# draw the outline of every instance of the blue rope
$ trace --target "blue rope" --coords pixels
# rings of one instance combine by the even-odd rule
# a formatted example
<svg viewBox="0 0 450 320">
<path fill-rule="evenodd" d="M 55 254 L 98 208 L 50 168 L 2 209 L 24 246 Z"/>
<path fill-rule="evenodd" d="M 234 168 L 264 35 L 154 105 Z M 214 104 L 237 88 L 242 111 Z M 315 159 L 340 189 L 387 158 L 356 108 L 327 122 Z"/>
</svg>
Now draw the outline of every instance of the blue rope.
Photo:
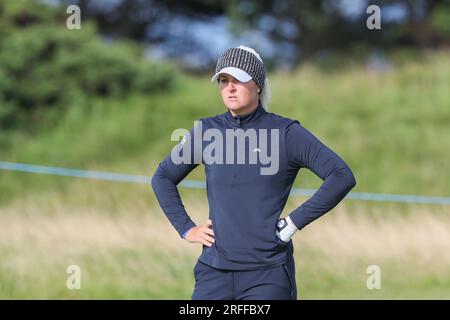
<svg viewBox="0 0 450 320">
<path fill-rule="evenodd" d="M 43 174 L 57 175 L 71 177 L 100 180 L 135 183 L 150 184 L 151 176 L 133 175 L 94 171 L 81 170 L 57 167 L 33 165 L 0 161 L 0 170 L 4 170 L 25 172 Z M 402 195 L 356 192 L 351 192 L 344 198 L 354 200 L 392 202 L 417 203 L 428 204 L 450 205 L 450 197 L 423 196 L 415 195 Z M 185 179 L 179 185 L 187 188 L 206 189 L 206 181 Z M 316 189 L 307 189 L 293 188 L 290 195 L 311 196 L 316 192 Z"/>
</svg>

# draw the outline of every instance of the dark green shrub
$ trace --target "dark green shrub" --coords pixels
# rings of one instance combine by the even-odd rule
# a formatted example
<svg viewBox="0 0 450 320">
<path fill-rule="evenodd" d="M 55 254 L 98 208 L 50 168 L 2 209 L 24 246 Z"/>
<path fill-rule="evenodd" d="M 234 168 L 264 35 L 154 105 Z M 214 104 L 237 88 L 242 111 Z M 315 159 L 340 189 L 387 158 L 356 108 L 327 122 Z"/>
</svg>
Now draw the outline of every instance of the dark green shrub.
<svg viewBox="0 0 450 320">
<path fill-rule="evenodd" d="M 81 30 L 67 30 L 64 20 L 48 14 L 43 18 L 24 13 L 26 8 L 11 7 L 7 10 L 0 6 L 0 17 L 5 18 L 2 22 L 4 28 L 0 42 L 0 129 L 12 128 L 39 122 L 40 114 L 47 112 L 51 109 L 51 113 L 62 112 L 68 107 L 82 103 L 96 97 L 120 97 L 131 94 L 149 94 L 171 90 L 174 82 L 175 73 L 169 65 L 162 63 L 151 63 L 145 60 L 142 48 L 132 42 L 102 40 L 97 34 L 95 27 L 87 22 L 83 23 Z M 29 23 L 17 24 L 21 16 L 27 16 Z"/>
</svg>

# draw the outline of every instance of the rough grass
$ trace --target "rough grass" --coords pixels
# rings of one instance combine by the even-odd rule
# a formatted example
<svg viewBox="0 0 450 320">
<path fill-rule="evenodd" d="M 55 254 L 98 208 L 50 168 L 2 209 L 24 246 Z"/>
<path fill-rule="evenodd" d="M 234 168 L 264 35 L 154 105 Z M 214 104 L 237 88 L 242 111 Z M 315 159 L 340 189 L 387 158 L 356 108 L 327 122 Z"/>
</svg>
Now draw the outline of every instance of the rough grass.
<svg viewBox="0 0 450 320">
<path fill-rule="evenodd" d="M 337 72 L 324 72 L 313 65 L 306 65 L 290 73 L 275 73 L 269 75 L 273 95 L 272 112 L 296 119 L 344 158 L 354 171 L 358 183 L 354 191 L 443 196 L 450 194 L 450 148 L 444 147 L 450 145 L 450 98 L 448 91 L 450 84 L 450 55 L 448 50 L 424 55 L 424 59 L 405 63 L 383 73 L 370 72 L 360 66 L 344 69 Z M 66 116 L 60 119 L 55 129 L 38 131 L 31 136 L 20 132 L 0 134 L 0 159 L 7 161 L 137 174 L 152 174 L 158 162 L 169 152 L 175 143 L 169 139 L 172 131 L 178 128 L 191 128 L 195 120 L 225 112 L 216 84 L 211 84 L 208 77 L 181 76 L 177 85 L 178 90 L 170 95 L 133 96 L 116 99 L 90 101 L 90 104 L 72 108 Z M 56 180 L 44 176 L 39 178 L 26 174 L 0 172 L 0 202 L 7 203 L 15 197 L 45 190 L 54 190 L 64 187 L 65 179 Z M 302 187 L 314 188 L 319 186 L 320 180 L 306 170 L 301 179 Z M 203 170 L 195 170 L 189 177 L 203 179 Z"/>
<path fill-rule="evenodd" d="M 148 186 L 0 171 L 0 298 L 140 298 L 144 299 L 189 298 L 193 285 L 193 267 L 200 248 L 182 241 L 165 219 Z M 272 111 L 298 120 L 345 159 L 354 171 L 358 184 L 354 191 L 445 196 L 450 193 L 450 141 L 450 99 L 447 91 L 450 86 L 450 56 L 448 51 L 426 54 L 425 59 L 405 63 L 387 72 L 372 73 L 360 67 L 345 68 L 337 72 L 322 72 L 314 66 L 307 65 L 291 73 L 270 74 L 273 93 Z M 345 201 L 330 213 L 295 235 L 298 286 L 300 298 L 342 299 L 450 298 L 450 207 Z M 158 163 L 171 149 L 170 133 L 177 128 L 191 128 L 195 119 L 225 112 L 218 91 L 207 77 L 182 76 L 173 95 L 134 96 L 113 100 L 90 101 L 91 105 L 73 109 L 51 130 L 42 130 L 30 136 L 20 131 L 0 134 L 0 160 L 143 175 L 152 175 Z M 188 213 L 199 223 L 207 217 L 206 197 L 203 190 L 181 189 Z M 66 289 L 66 267 L 72 264 L 80 265 L 82 272 L 82 290 Z M 381 290 L 366 289 L 367 267 L 375 264 L 382 268 Z M 309 171 L 302 169 L 294 186 L 304 188 L 318 187 L 321 181 Z M 289 200 L 285 213 L 300 204 L 303 198 L 294 197 Z M 192 179 L 203 179 L 204 175 L 201 166 L 188 175 Z"/>
<path fill-rule="evenodd" d="M 97 205 L 82 206 L 68 200 L 80 186 L 75 186 L 72 190 L 56 193 L 51 197 L 29 198 L 0 209 L 0 297 L 5 299 L 16 298 L 32 298 L 81 299 L 86 298 L 115 299 L 189 299 L 194 284 L 193 267 L 200 250 L 199 245 L 187 243 L 179 237 L 158 208 L 143 201 L 123 201 L 113 214 Z M 303 299 L 401 299 L 405 298 L 450 299 L 450 217 L 448 207 L 411 206 L 405 211 L 393 208 L 386 210 L 372 208 L 371 213 L 366 212 L 367 205 L 346 201 L 325 216 L 295 235 L 295 251 L 299 297 Z M 182 190 L 187 209 L 198 223 L 205 220 L 208 211 L 200 191 Z M 368 290 L 366 286 L 367 275 L 366 270 L 369 265 L 378 265 L 381 269 L 381 290 Z M 79 265 L 81 270 L 81 290 L 68 290 L 66 268 L 72 264 Z M 100 200 L 109 189 L 88 189 L 93 199 Z M 300 197 L 292 197 L 285 212 L 302 202 Z"/>
</svg>

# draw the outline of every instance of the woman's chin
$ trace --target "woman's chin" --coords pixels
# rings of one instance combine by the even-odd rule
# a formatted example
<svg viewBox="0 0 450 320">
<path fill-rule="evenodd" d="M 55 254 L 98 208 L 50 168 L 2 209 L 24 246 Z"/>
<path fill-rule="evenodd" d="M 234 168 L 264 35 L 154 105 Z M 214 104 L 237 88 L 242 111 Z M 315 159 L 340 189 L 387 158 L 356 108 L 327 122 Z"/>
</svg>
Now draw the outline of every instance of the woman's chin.
<svg viewBox="0 0 450 320">
<path fill-rule="evenodd" d="M 226 105 L 228 109 L 230 109 L 234 111 L 237 111 L 243 108 L 243 107 L 239 102 L 235 101 L 227 101 Z"/>
</svg>

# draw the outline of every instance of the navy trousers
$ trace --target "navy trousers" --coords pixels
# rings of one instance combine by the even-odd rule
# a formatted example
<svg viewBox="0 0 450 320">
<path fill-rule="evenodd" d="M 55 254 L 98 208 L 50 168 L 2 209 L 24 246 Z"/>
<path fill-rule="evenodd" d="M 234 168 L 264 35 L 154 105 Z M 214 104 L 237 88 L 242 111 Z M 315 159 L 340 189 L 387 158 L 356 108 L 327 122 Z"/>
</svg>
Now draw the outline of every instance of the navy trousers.
<svg viewBox="0 0 450 320">
<path fill-rule="evenodd" d="M 194 269 L 194 274 L 196 283 L 192 297 L 193 300 L 297 300 L 297 290 L 295 276 L 295 266 L 293 257 L 291 256 L 286 264 L 266 269 L 241 271 L 216 269 L 199 261 L 197 263 Z"/>
</svg>

